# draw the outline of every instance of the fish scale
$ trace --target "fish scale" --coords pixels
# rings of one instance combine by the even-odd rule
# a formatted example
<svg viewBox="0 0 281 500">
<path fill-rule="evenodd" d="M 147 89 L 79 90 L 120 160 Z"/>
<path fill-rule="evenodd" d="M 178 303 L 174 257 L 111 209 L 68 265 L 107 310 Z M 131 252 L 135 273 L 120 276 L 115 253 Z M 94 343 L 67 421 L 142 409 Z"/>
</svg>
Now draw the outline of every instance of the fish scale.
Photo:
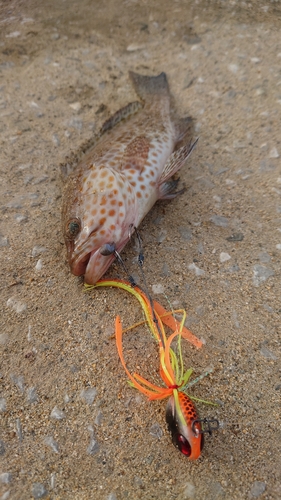
<svg viewBox="0 0 281 500">
<path fill-rule="evenodd" d="M 173 184 L 167 181 L 185 162 L 194 147 L 187 144 L 177 150 L 177 146 L 188 134 L 190 127 L 188 120 L 179 119 L 172 108 L 168 83 L 164 72 L 155 77 L 144 76 L 129 72 L 136 92 L 143 102 L 132 102 L 114 114 L 112 118 L 106 121 L 95 144 L 89 149 L 69 177 L 64 190 L 62 215 L 64 235 L 70 269 L 76 275 L 85 275 L 85 281 L 93 285 L 108 269 L 115 257 L 115 251 L 120 253 L 128 241 L 133 227 L 138 227 L 144 217 L 158 199 L 172 198 L 176 195 L 170 192 Z M 101 250 L 106 245 L 110 245 L 113 253 L 105 255 Z"/>
</svg>

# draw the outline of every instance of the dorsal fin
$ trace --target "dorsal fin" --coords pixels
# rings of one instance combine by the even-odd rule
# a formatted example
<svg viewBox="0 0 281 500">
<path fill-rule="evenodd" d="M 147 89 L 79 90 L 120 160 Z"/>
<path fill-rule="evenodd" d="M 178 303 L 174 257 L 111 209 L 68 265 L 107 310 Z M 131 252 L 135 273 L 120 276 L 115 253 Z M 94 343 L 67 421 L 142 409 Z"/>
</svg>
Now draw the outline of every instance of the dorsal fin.
<svg viewBox="0 0 281 500">
<path fill-rule="evenodd" d="M 135 114 L 138 110 L 142 108 L 144 106 L 138 101 L 134 101 L 119 110 L 108 119 L 105 122 L 102 126 L 100 130 L 100 135 L 111 129 L 118 123 L 122 120 L 125 119 L 133 114 Z"/>
</svg>

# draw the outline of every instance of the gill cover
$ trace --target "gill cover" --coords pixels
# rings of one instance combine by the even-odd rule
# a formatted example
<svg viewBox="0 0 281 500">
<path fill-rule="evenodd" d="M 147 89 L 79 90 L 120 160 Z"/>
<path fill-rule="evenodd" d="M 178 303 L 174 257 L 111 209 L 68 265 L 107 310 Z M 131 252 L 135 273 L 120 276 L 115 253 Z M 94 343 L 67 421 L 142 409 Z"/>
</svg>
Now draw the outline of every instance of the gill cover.
<svg viewBox="0 0 281 500">
<path fill-rule="evenodd" d="M 171 432 L 173 444 L 186 456 L 191 460 L 199 459 L 204 443 L 204 435 L 200 433 L 201 429 L 201 425 L 197 422 L 193 425 L 194 420 L 198 420 L 198 416 L 195 405 L 187 395 L 182 392 L 174 391 L 173 395 L 169 398 L 166 410 L 166 423 L 167 421 L 169 431 Z"/>
</svg>

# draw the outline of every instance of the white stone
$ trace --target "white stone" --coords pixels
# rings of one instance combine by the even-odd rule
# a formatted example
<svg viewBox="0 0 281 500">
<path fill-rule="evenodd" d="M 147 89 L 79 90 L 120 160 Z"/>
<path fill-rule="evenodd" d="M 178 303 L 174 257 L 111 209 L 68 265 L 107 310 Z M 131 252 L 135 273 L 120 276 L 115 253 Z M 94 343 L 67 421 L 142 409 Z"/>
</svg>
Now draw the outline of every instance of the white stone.
<svg viewBox="0 0 281 500">
<path fill-rule="evenodd" d="M 277 147 L 273 147 L 270 151 L 269 156 L 269 158 L 278 158 L 279 156 L 279 154 L 276 148 Z"/>
<path fill-rule="evenodd" d="M 37 262 L 36 266 L 35 267 L 36 271 L 41 271 L 43 266 L 43 262 L 42 259 L 39 259 Z"/>
<path fill-rule="evenodd" d="M 12 297 L 7 300 L 7 306 L 15 310 L 18 314 L 21 313 L 26 310 L 27 306 L 26 304 L 19 300 L 13 297 Z"/>
<path fill-rule="evenodd" d="M 229 63 L 228 68 L 231 72 L 235 74 L 237 73 L 239 68 L 238 65 L 234 64 L 230 64 Z"/>
<path fill-rule="evenodd" d="M 82 107 L 80 102 L 75 102 L 69 105 L 74 111 L 79 111 L 81 108 Z"/>
<path fill-rule="evenodd" d="M 13 31 L 15 32 L 11 32 L 11 33 L 6 35 L 6 38 L 15 38 L 20 36 L 21 34 L 21 32 L 17 31 Z"/>
<path fill-rule="evenodd" d="M 223 263 L 231 259 L 231 257 L 228 253 L 222 252 L 220 254 L 220 262 Z"/>
<path fill-rule="evenodd" d="M 163 294 L 164 292 L 164 286 L 161 284 L 156 284 L 152 285 L 152 288 L 153 294 Z"/>
<path fill-rule="evenodd" d="M 205 271 L 201 269 L 197 266 L 196 267 L 195 263 L 193 263 L 188 266 L 188 269 L 195 272 L 196 276 L 203 276 L 205 273 Z"/>
</svg>

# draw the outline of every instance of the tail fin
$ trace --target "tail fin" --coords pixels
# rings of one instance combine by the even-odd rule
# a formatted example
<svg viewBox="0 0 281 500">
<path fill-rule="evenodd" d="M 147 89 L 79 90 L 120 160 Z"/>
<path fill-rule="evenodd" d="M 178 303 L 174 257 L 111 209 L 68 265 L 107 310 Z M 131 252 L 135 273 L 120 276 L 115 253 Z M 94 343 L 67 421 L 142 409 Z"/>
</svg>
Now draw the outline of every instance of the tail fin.
<svg viewBox="0 0 281 500">
<path fill-rule="evenodd" d="M 157 76 L 146 76 L 135 73 L 130 70 L 129 75 L 132 82 L 135 90 L 138 96 L 144 101 L 152 98 L 158 96 L 169 97 L 170 93 L 167 78 L 165 73 L 163 72 Z"/>
</svg>

